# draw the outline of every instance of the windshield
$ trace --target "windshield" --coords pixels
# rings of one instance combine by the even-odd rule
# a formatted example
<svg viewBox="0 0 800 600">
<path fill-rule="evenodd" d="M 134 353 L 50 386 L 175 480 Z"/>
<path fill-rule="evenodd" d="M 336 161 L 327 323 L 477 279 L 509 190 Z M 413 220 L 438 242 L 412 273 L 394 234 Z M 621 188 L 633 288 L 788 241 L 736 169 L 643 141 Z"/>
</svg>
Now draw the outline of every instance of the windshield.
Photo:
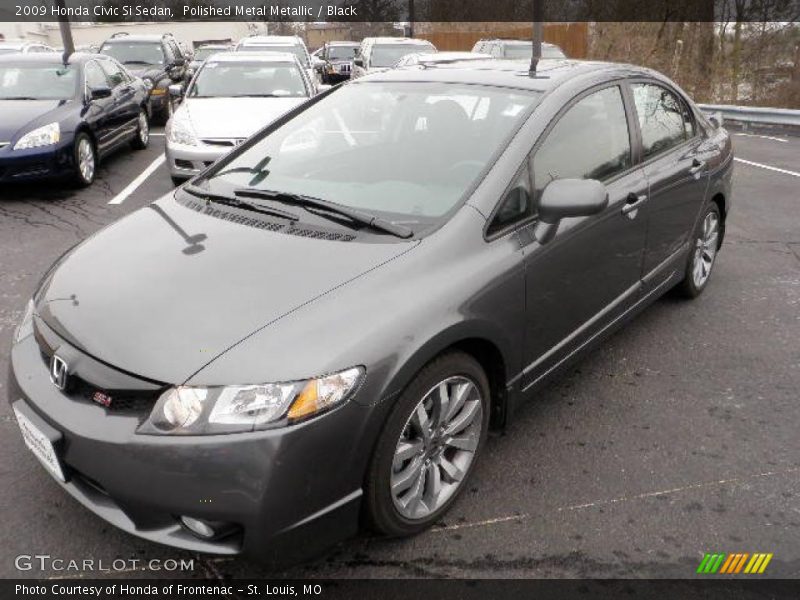
<svg viewBox="0 0 800 600">
<path fill-rule="evenodd" d="M 59 64 L 46 65 L 42 64 L 10 65 L 0 65 L 0 99 L 13 99 L 18 98 L 44 100 L 63 100 L 73 98 L 76 94 L 78 75 L 78 69 L 73 65 L 66 67 Z"/>
<path fill-rule="evenodd" d="M 165 61 L 160 43 L 124 43 L 116 42 L 114 43 L 104 44 L 101 48 L 100 52 L 113 57 L 123 64 L 143 64 L 162 65 Z"/>
<path fill-rule="evenodd" d="M 368 82 L 343 87 L 314 104 L 276 130 L 230 160 L 219 163 L 208 179 L 211 189 L 223 193 L 244 187 L 307 195 L 375 213 L 387 213 L 389 219 L 401 218 L 405 224 L 442 217 L 455 206 L 536 104 L 538 93 L 471 85 L 412 82 Z"/>
<path fill-rule="evenodd" d="M 240 47 L 240 51 L 253 52 L 276 52 L 294 54 L 302 65 L 308 66 L 308 59 L 304 50 L 300 45 L 277 45 L 257 44 L 249 45 L 245 44 Z"/>
<path fill-rule="evenodd" d="M 223 52 L 227 52 L 231 50 L 228 48 L 218 48 L 203 47 L 196 49 L 192 60 L 198 61 L 202 61 L 206 59 L 213 54 Z"/>
<path fill-rule="evenodd" d="M 532 55 L 532 43 L 526 43 L 524 44 L 520 44 L 506 45 L 504 49 L 504 58 L 519 59 L 530 59 Z M 541 51 L 543 59 L 565 58 L 565 56 L 559 48 L 551 46 L 543 46 Z"/>
<path fill-rule="evenodd" d="M 370 61 L 370 66 L 376 68 L 393 67 L 404 55 L 415 53 L 436 53 L 436 48 L 429 44 L 392 44 L 388 45 L 375 45 L 372 51 Z"/>
<path fill-rule="evenodd" d="M 240 62 L 229 62 L 215 61 L 204 63 L 186 96 L 193 97 L 227 97 L 252 96 L 306 97 L 308 94 L 300 71 L 294 63 L 269 63 L 256 61 Z"/>
<path fill-rule="evenodd" d="M 328 46 L 328 60 L 345 60 L 352 59 L 355 51 L 358 47 L 358 45 L 351 46 Z"/>
</svg>

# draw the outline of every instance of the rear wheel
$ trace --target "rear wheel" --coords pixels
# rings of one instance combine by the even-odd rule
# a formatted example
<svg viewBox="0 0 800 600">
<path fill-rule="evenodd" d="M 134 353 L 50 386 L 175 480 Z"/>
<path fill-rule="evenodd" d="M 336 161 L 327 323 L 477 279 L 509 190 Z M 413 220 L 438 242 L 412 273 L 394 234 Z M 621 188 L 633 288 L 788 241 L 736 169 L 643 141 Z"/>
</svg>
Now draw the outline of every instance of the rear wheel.
<svg viewBox="0 0 800 600">
<path fill-rule="evenodd" d="M 719 209 L 716 203 L 711 203 L 707 208 L 692 239 L 692 249 L 687 263 L 683 280 L 676 286 L 676 290 L 685 297 L 694 298 L 700 295 L 708 284 L 718 251 L 722 224 Z"/>
<path fill-rule="evenodd" d="M 95 147 L 90 137 L 86 133 L 82 132 L 76 135 L 74 146 L 74 174 L 73 178 L 76 184 L 81 187 L 86 187 L 92 184 L 96 175 L 97 157 Z"/>
<path fill-rule="evenodd" d="M 150 132 L 149 121 L 147 113 L 144 109 L 141 109 L 139 114 L 136 133 L 131 143 L 132 147 L 136 149 L 144 149 L 148 146 L 150 138 Z"/>
<path fill-rule="evenodd" d="M 444 514 L 462 491 L 486 437 L 489 418 L 489 385 L 483 369 L 470 355 L 454 351 L 442 356 L 427 365 L 404 391 L 389 417 L 379 440 L 369 468 L 366 486 L 366 509 L 373 528 L 386 535 L 399 536 L 414 534 L 432 525 Z"/>
</svg>

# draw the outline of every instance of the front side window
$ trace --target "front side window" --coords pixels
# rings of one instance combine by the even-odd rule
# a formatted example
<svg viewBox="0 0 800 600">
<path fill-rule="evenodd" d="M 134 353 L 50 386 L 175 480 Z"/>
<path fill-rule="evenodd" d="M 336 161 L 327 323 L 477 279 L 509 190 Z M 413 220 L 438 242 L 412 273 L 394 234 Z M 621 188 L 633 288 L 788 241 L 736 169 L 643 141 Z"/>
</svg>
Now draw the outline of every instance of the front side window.
<svg viewBox="0 0 800 600">
<path fill-rule="evenodd" d="M 211 188 L 227 194 L 233 188 L 249 187 L 316 197 L 371 212 L 388 213 L 386 218 L 401 219 L 405 223 L 431 221 L 448 213 L 482 173 L 531 111 L 539 98 L 539 93 L 471 85 L 413 82 L 368 82 L 346 86 L 323 98 L 230 160 L 219 162 L 207 179 Z"/>
<path fill-rule="evenodd" d="M 71 65 L 66 66 L 59 64 L 15 64 L 3 63 L 0 67 L 0 100 L 11 100 L 15 99 L 30 100 L 61 100 L 75 97 L 79 89 L 78 84 L 80 80 L 78 67 Z"/>
<path fill-rule="evenodd" d="M 642 136 L 643 154 L 645 159 L 677 145 L 694 136 L 694 123 L 685 104 L 673 93 L 660 85 L 652 84 L 632 84 L 632 90 Z"/>
<path fill-rule="evenodd" d="M 506 193 L 498 207 L 487 231 L 488 236 L 503 230 L 513 225 L 534 217 L 536 213 L 530 187 L 529 172 L 526 164 L 515 179 L 514 183 Z"/>
<path fill-rule="evenodd" d="M 105 73 L 95 61 L 91 61 L 86 64 L 85 70 L 86 84 L 90 90 L 110 87 L 108 80 Z"/>
<path fill-rule="evenodd" d="M 188 97 L 282 97 L 295 98 L 308 96 L 303 78 L 298 67 L 292 63 L 272 63 L 260 61 L 240 62 L 213 61 L 207 62 L 199 72 L 187 94 Z"/>
<path fill-rule="evenodd" d="M 578 101 L 561 117 L 538 150 L 533 159 L 534 186 L 537 200 L 545 186 L 552 180 L 568 178 L 604 180 L 631 167 L 632 163 L 629 132 L 620 87 L 612 86 L 591 94 Z"/>
<path fill-rule="evenodd" d="M 112 88 L 117 86 L 127 81 L 126 77 L 119 65 L 110 60 L 103 60 L 99 63 L 107 75 Z"/>
</svg>

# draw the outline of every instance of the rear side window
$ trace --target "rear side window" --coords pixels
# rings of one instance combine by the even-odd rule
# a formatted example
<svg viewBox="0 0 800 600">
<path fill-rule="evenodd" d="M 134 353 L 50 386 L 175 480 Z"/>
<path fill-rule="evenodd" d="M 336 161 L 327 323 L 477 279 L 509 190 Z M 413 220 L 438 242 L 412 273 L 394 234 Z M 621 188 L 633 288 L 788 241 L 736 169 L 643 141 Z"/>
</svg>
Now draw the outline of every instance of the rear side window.
<svg viewBox="0 0 800 600">
<path fill-rule="evenodd" d="M 534 156 L 533 165 L 535 195 L 537 200 L 543 189 L 551 180 L 568 178 L 604 180 L 629 168 L 632 164 L 629 132 L 620 87 L 612 86 L 586 96 L 571 107 L 558 121 Z"/>
<path fill-rule="evenodd" d="M 652 84 L 632 84 L 632 90 L 642 136 L 643 154 L 644 158 L 648 158 L 677 145 L 694 136 L 695 130 L 694 120 L 685 103 L 673 93 L 660 85 Z"/>
</svg>

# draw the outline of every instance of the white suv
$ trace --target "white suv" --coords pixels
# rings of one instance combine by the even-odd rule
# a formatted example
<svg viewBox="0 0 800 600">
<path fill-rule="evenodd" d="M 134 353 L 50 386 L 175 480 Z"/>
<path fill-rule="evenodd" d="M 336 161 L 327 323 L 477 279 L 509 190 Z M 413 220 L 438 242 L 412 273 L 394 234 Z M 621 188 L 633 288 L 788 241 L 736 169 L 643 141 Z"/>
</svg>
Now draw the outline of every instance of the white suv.
<svg viewBox="0 0 800 600">
<path fill-rule="evenodd" d="M 387 37 L 368 37 L 363 40 L 354 58 L 351 79 L 355 79 L 372 72 L 391 69 L 404 55 L 421 53 L 428 54 L 437 52 L 436 47 L 429 41 L 422 39 Z"/>
</svg>

